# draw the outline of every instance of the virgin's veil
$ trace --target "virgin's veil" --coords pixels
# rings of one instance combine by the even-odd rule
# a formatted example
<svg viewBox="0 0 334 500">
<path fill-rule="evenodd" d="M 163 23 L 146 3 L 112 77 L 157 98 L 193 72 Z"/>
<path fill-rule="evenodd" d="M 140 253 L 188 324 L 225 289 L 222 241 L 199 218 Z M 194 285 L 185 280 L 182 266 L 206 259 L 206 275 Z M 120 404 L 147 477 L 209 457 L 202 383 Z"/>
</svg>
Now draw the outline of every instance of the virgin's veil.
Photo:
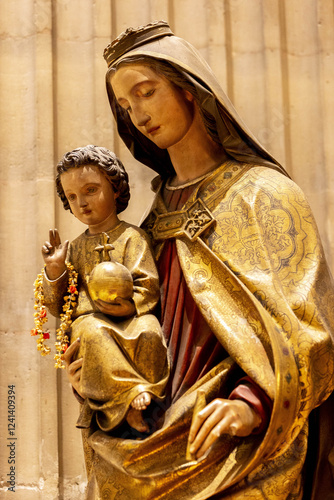
<svg viewBox="0 0 334 500">
<path fill-rule="evenodd" d="M 161 150 L 135 128 L 131 121 L 127 112 L 117 102 L 111 84 L 111 75 L 121 63 L 129 59 L 144 57 L 152 58 L 152 65 L 154 68 L 154 60 L 166 61 L 175 68 L 189 81 L 195 86 L 198 96 L 200 107 L 214 118 L 219 138 L 226 152 L 233 158 L 239 161 L 268 167 L 279 171 L 284 174 L 288 175 L 282 166 L 263 148 L 244 123 L 236 111 L 233 105 L 222 89 L 211 69 L 196 49 L 188 42 L 174 35 L 165 21 L 159 21 L 137 29 L 130 28 L 104 50 L 104 56 L 108 64 L 108 70 L 106 76 L 107 91 L 112 111 L 116 120 L 119 134 L 134 157 L 164 177 L 171 175 L 174 171 L 167 150 Z"/>
</svg>

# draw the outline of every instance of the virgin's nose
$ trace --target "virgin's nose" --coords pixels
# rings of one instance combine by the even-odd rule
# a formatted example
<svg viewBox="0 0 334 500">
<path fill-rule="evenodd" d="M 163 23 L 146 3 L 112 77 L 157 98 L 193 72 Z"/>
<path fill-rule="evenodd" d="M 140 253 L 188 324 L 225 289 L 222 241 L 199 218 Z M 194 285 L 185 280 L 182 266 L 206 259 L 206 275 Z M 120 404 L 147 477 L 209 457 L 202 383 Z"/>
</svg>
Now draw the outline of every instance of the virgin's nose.
<svg viewBox="0 0 334 500">
<path fill-rule="evenodd" d="M 135 126 L 140 127 L 144 126 L 149 122 L 151 118 L 150 116 L 145 110 L 138 106 L 134 109 L 133 110 L 132 119 L 133 117 L 134 124 Z"/>
</svg>

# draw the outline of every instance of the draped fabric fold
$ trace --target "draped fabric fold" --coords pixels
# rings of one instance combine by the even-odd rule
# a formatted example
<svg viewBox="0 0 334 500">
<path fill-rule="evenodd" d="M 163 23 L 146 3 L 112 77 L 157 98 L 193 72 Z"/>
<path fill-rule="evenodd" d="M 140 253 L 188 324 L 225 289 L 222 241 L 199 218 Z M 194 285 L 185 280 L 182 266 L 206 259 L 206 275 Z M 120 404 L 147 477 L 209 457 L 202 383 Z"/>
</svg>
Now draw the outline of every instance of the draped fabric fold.
<svg viewBox="0 0 334 500">
<path fill-rule="evenodd" d="M 333 361 L 332 333 L 326 327 L 333 322 L 333 283 L 325 263 L 317 232 L 308 206 L 298 187 L 286 177 L 267 168 L 244 165 L 244 172 L 231 184 L 226 173 L 235 167 L 243 168 L 228 161 L 205 179 L 186 204 L 200 198 L 213 214 L 216 225 L 193 241 L 186 235 L 176 237 L 178 258 L 189 289 L 206 321 L 229 356 L 198 381 L 168 409 L 159 430 L 141 442 L 95 431 L 87 441 L 94 451 L 91 478 L 96 479 L 102 493 L 112 486 L 120 494 L 119 498 L 152 498 L 206 499 L 224 490 L 224 498 L 261 498 L 264 490 L 269 499 L 302 498 L 302 475 L 307 449 L 309 413 L 333 391 Z M 254 380 L 274 402 L 271 420 L 264 435 L 253 435 L 244 439 L 222 436 L 207 455 L 198 462 L 186 458 L 187 437 L 198 390 L 203 389 L 207 403 L 216 397 L 224 397 L 228 380 L 239 367 Z M 153 215 L 155 219 L 163 203 L 158 192 Z M 152 216 L 143 225 L 152 232 Z"/>
</svg>

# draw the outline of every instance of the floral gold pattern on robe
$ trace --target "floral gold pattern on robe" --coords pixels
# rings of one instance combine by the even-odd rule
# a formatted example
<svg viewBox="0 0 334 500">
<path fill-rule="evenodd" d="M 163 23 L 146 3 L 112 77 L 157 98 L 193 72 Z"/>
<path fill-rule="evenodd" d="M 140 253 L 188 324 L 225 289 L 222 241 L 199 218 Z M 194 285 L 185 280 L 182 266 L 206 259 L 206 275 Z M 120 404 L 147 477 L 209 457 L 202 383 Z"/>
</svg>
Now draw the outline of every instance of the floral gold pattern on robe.
<svg viewBox="0 0 334 500">
<path fill-rule="evenodd" d="M 216 222 L 197 238 L 193 239 L 186 234 L 173 235 L 171 231 L 168 237 L 175 237 L 180 263 L 189 288 L 205 319 L 230 356 L 203 377 L 168 409 L 160 429 L 144 440 L 136 441 L 96 431 L 87 440 L 93 449 L 91 487 L 95 480 L 99 486 L 101 498 L 203 500 L 221 492 L 216 498 L 240 498 L 263 499 L 302 498 L 301 475 L 307 449 L 309 413 L 333 391 L 333 347 L 330 327 L 333 323 L 333 283 L 324 259 L 323 252 L 311 212 L 300 189 L 288 178 L 273 170 L 230 161 L 211 173 L 200 185 L 183 208 L 184 212 L 199 198 Z M 216 397 L 226 397 L 223 385 L 236 366 L 241 367 L 274 401 L 272 416 L 266 434 L 239 438 L 222 435 L 212 448 L 200 461 L 186 459 L 188 433 L 198 388 L 204 391 L 207 403 Z M 156 225 L 167 212 L 159 192 L 144 226 L 156 236 L 155 247 L 158 255 L 166 235 L 162 230 L 160 235 Z"/>
</svg>

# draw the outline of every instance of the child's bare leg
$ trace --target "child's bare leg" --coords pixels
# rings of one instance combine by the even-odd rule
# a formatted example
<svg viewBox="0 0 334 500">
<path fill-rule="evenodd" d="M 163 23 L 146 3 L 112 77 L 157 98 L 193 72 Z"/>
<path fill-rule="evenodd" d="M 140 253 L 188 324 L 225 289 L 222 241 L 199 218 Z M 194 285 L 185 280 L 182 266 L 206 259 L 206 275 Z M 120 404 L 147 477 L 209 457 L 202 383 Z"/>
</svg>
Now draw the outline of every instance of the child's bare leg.
<svg viewBox="0 0 334 500">
<path fill-rule="evenodd" d="M 151 400 L 151 396 L 148 392 L 144 392 L 135 397 L 131 404 L 131 408 L 129 410 L 127 414 L 126 419 L 129 425 L 138 431 L 144 433 L 149 432 L 149 428 L 143 419 L 142 414 L 142 410 L 146 409 L 149 404 L 150 404 Z"/>
</svg>

